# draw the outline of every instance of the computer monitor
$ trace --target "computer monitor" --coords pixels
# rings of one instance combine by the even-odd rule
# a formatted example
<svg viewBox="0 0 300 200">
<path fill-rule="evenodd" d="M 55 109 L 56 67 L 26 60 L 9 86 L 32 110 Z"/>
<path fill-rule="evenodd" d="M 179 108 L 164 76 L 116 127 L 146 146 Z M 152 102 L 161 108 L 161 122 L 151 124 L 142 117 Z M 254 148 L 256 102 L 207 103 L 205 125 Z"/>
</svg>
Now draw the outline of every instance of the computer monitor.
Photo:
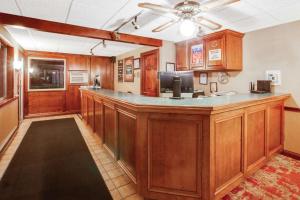
<svg viewBox="0 0 300 200">
<path fill-rule="evenodd" d="M 193 80 L 194 74 L 192 71 L 182 71 L 178 72 L 160 72 L 159 76 L 160 78 L 160 92 L 163 93 L 169 93 L 173 91 L 173 77 L 175 76 L 179 76 L 181 79 L 181 92 L 184 93 L 193 93 L 194 91 L 194 84 Z"/>
</svg>

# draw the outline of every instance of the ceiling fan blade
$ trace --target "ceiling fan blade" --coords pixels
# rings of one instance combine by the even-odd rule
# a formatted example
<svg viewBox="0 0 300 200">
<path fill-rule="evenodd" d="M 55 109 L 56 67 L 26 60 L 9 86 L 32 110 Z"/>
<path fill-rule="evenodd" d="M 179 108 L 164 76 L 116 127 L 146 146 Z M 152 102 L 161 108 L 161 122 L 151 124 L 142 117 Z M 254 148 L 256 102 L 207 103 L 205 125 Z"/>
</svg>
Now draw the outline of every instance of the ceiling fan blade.
<svg viewBox="0 0 300 200">
<path fill-rule="evenodd" d="M 203 17 L 197 17 L 194 21 L 198 24 L 203 26 L 212 30 L 217 30 L 223 27 L 222 26 L 222 25 L 219 24 Z"/>
<path fill-rule="evenodd" d="M 161 5 L 149 3 L 139 3 L 138 6 L 144 8 L 150 9 L 162 12 L 167 12 L 176 13 L 181 12 L 177 10 L 169 7 L 166 7 Z"/>
<path fill-rule="evenodd" d="M 163 24 L 152 30 L 152 32 L 160 32 L 168 28 L 178 22 L 177 20 L 172 20 L 168 22 L 164 24 Z"/>
<path fill-rule="evenodd" d="M 241 0 L 212 0 L 208 1 L 200 5 L 200 10 L 204 12 L 215 9 L 221 7 L 234 3 L 239 1 Z"/>
</svg>

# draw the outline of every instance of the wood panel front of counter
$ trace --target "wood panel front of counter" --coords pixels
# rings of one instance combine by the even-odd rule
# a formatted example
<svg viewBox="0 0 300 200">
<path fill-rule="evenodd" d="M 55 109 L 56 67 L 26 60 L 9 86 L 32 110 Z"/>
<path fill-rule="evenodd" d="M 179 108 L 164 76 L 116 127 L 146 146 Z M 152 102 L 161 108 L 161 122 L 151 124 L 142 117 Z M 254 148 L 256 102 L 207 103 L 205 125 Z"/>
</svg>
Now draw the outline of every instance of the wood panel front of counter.
<svg viewBox="0 0 300 200">
<path fill-rule="evenodd" d="M 283 122 L 284 118 L 283 103 L 287 96 L 273 97 L 268 99 L 225 107 L 220 110 L 195 109 L 174 107 L 139 106 L 127 103 L 86 90 L 82 90 L 83 104 L 87 102 L 85 96 L 93 95 L 95 102 L 95 115 L 94 122 L 100 126 L 94 130 L 102 137 L 104 144 L 132 180 L 136 183 L 138 191 L 145 199 L 167 200 L 172 199 L 186 200 L 199 199 L 209 200 L 221 198 L 235 187 L 246 177 L 254 172 L 263 165 L 273 154 L 282 150 L 283 138 Z M 83 114 L 88 110 L 88 105 L 83 105 Z M 90 120 L 86 116 L 83 120 Z"/>
</svg>

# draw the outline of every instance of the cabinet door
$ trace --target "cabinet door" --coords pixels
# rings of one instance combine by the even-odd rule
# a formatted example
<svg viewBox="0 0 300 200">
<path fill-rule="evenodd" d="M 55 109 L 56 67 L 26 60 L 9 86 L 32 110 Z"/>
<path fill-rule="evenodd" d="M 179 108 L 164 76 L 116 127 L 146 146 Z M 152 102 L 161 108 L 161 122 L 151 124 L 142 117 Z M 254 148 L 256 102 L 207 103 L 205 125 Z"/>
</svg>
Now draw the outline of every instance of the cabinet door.
<svg viewBox="0 0 300 200">
<path fill-rule="evenodd" d="M 69 85 L 66 97 L 67 103 L 67 110 L 70 111 L 79 112 L 80 110 L 81 101 L 80 94 L 80 89 L 79 91 L 80 85 Z"/>
<path fill-rule="evenodd" d="M 282 149 L 283 133 L 282 121 L 283 117 L 283 103 L 277 103 L 279 104 L 274 104 L 269 107 L 269 122 L 268 141 L 268 146 L 269 156 L 281 150 Z"/>
<path fill-rule="evenodd" d="M 206 49 L 206 69 L 211 70 L 225 69 L 226 68 L 225 55 L 225 35 L 222 34 L 222 35 L 212 38 L 208 38 L 205 43 Z"/>
<path fill-rule="evenodd" d="M 194 39 L 188 42 L 188 48 L 189 64 L 190 68 L 194 70 L 201 70 L 205 69 L 205 52 L 204 43 L 202 39 L 196 38 L 198 39 Z"/>
<path fill-rule="evenodd" d="M 84 121 L 87 122 L 87 95 L 84 93 L 82 93 L 81 102 L 81 114 Z"/>
<path fill-rule="evenodd" d="M 94 102 L 93 97 L 88 95 L 87 98 L 87 118 L 88 124 L 92 129 L 94 132 Z"/>
<path fill-rule="evenodd" d="M 176 43 L 176 71 L 182 71 L 189 70 L 188 61 L 188 56 L 187 45 L 187 41 L 183 41 L 183 42 Z"/>
<path fill-rule="evenodd" d="M 103 105 L 101 99 L 95 98 L 94 105 L 95 110 L 94 113 L 94 125 L 96 134 L 102 139 L 103 139 Z"/>
</svg>

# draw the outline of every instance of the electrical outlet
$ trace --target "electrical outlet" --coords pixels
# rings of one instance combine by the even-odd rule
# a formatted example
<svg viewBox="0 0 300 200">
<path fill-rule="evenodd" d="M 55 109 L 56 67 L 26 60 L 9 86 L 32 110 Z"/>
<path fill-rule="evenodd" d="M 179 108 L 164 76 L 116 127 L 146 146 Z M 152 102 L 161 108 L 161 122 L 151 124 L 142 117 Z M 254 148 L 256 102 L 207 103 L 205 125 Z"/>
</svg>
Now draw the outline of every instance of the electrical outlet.
<svg viewBox="0 0 300 200">
<path fill-rule="evenodd" d="M 281 85 L 281 71 L 279 70 L 268 70 L 265 72 L 266 80 L 270 80 L 272 81 L 272 85 Z"/>
</svg>

